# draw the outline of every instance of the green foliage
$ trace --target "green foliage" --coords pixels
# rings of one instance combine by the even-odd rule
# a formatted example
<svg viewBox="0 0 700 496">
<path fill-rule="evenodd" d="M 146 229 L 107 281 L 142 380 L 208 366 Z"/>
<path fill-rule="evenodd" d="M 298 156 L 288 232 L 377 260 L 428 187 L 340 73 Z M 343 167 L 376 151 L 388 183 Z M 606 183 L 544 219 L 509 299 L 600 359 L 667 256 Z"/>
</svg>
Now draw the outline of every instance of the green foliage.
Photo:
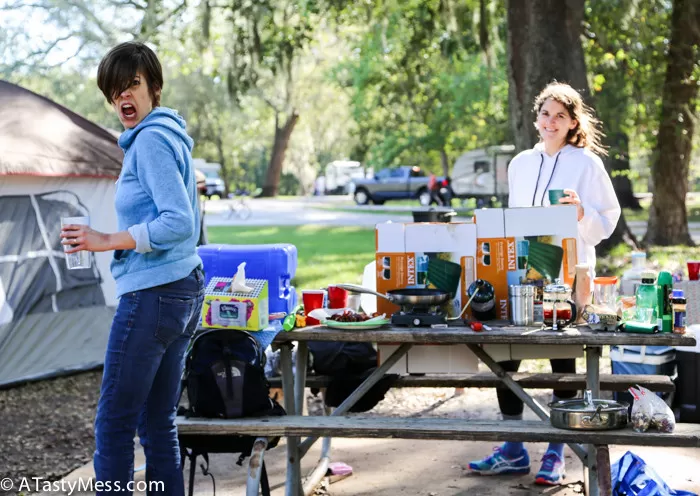
<svg viewBox="0 0 700 496">
<path fill-rule="evenodd" d="M 353 157 L 377 168 L 402 163 L 422 165 L 438 171 L 442 152 L 452 157 L 466 149 L 502 142 L 506 133 L 507 82 L 504 63 L 491 69 L 480 50 L 477 37 L 471 25 L 464 25 L 475 1 L 450 9 L 453 3 L 430 0 L 413 0 L 377 3 L 371 13 L 372 21 L 366 31 L 366 36 L 356 39 L 352 57 L 340 64 L 334 74 L 339 84 L 351 90 L 353 116 L 358 125 L 357 134 L 360 143 Z"/>
<path fill-rule="evenodd" d="M 298 178 L 294 175 L 289 173 L 283 173 L 280 180 L 279 194 L 284 195 L 298 195 L 300 190 L 300 182 Z"/>
<path fill-rule="evenodd" d="M 586 40 L 584 44 L 592 90 L 595 96 L 596 107 L 605 124 L 605 128 L 620 130 L 628 135 L 636 155 L 648 155 L 655 145 L 655 136 L 659 123 L 662 89 L 665 72 L 671 10 L 671 3 L 665 0 L 588 0 L 586 10 Z M 610 151 L 611 156 L 621 152 L 613 147 Z M 648 178 L 648 167 L 644 167 L 644 176 Z"/>
</svg>

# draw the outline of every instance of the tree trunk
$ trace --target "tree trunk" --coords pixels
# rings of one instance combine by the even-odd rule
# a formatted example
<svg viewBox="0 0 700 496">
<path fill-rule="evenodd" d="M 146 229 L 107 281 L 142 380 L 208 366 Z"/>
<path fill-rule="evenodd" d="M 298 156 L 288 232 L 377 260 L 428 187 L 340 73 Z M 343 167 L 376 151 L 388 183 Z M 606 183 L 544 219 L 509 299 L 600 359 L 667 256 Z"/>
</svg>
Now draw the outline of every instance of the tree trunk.
<svg viewBox="0 0 700 496">
<path fill-rule="evenodd" d="M 584 0 L 509 0 L 507 12 L 508 20 L 508 63 L 510 115 L 517 152 L 531 147 L 539 140 L 533 124 L 536 117 L 532 111 L 535 97 L 546 85 L 554 80 L 569 83 L 586 98 L 589 94 L 584 56 L 580 39 L 582 32 L 584 12 Z"/>
<path fill-rule="evenodd" d="M 291 113 L 282 127 L 279 126 L 277 115 L 275 121 L 275 133 L 273 149 L 266 175 L 265 183 L 262 189 L 261 197 L 276 197 L 278 193 L 281 174 L 285 155 L 292 132 L 299 118 L 299 114 L 293 109 Z"/>
<path fill-rule="evenodd" d="M 654 186 L 647 231 L 644 242 L 655 245 L 695 245 L 689 233 L 685 201 L 688 187 L 689 162 L 691 153 L 698 89 L 696 80 L 692 76 L 698 57 L 700 42 L 700 7 L 695 0 L 674 0 L 671 27 L 671 35 L 667 69 L 663 88 L 661 118 L 652 167 L 652 175 Z"/>
<path fill-rule="evenodd" d="M 448 177 L 450 175 L 449 170 L 450 169 L 449 158 L 445 149 L 444 146 L 440 149 L 441 163 L 444 177 Z"/>
</svg>

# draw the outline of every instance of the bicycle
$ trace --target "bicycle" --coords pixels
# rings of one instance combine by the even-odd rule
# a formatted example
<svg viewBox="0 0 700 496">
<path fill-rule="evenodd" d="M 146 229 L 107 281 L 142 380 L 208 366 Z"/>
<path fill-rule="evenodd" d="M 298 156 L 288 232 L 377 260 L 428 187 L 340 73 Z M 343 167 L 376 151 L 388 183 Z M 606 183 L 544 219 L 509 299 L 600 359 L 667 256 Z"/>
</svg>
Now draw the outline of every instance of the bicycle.
<svg viewBox="0 0 700 496">
<path fill-rule="evenodd" d="M 252 214 L 252 210 L 248 203 L 247 197 L 243 196 L 233 198 L 229 204 L 228 202 L 228 208 L 227 219 L 237 218 L 240 220 L 247 220 Z"/>
</svg>

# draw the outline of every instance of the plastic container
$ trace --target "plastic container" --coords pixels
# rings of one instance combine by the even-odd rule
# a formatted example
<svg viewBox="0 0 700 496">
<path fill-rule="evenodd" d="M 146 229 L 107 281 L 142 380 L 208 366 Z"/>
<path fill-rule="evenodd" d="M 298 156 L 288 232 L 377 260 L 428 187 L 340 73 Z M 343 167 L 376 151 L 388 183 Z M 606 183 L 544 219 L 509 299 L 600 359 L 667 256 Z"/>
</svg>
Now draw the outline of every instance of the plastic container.
<svg viewBox="0 0 700 496">
<path fill-rule="evenodd" d="M 636 296 L 637 287 L 641 284 L 642 275 L 646 270 L 646 253 L 642 252 L 633 252 L 631 255 L 632 267 L 623 274 L 620 284 L 620 295 L 625 296 Z"/>
<path fill-rule="evenodd" d="M 666 375 L 676 380 L 676 353 L 674 348 L 666 346 L 611 346 L 610 351 L 612 374 L 627 374 Z M 623 401 L 632 406 L 633 398 L 628 392 L 614 392 L 615 401 Z M 657 393 L 665 402 L 670 402 L 672 398 L 672 393 Z"/>
<path fill-rule="evenodd" d="M 618 277 L 596 277 L 594 280 L 594 304 L 614 310 L 616 309 L 616 305 L 618 293 L 617 287 Z"/>
<path fill-rule="evenodd" d="M 671 297 L 672 315 L 672 328 L 674 333 L 682 334 L 686 334 L 686 308 L 687 302 L 682 289 L 673 289 Z"/>
<path fill-rule="evenodd" d="M 654 274 L 649 272 L 644 272 L 642 279 L 642 284 L 637 288 L 636 297 L 636 306 L 637 312 L 636 321 L 647 324 L 657 324 L 657 315 L 656 311 L 657 305 L 657 292 Z"/>
<path fill-rule="evenodd" d="M 677 417 L 680 422 L 696 423 L 700 423 L 700 339 L 694 347 L 678 347 L 676 350 L 677 372 L 677 377 L 674 382 L 676 387 L 674 405 L 677 412 Z M 700 325 L 692 325 L 687 327 L 689 332 L 693 332 L 696 336 L 700 334 Z"/>
<path fill-rule="evenodd" d="M 235 273 L 237 266 L 242 262 L 246 262 L 246 278 L 268 280 L 269 296 L 269 310 L 270 314 L 281 312 L 291 313 L 297 305 L 297 295 L 295 289 L 291 284 L 291 280 L 295 276 L 297 265 L 297 248 L 290 244 L 243 245 L 213 244 L 198 246 L 198 254 L 202 258 L 206 285 L 212 277 L 232 277 Z"/>
</svg>

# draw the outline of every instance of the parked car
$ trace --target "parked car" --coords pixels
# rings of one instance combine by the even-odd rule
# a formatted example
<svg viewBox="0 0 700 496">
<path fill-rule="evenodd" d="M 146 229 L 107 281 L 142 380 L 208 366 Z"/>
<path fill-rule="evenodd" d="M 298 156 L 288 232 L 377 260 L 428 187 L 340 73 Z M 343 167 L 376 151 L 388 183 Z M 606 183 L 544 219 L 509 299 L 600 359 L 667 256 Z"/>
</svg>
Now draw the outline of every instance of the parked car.
<svg viewBox="0 0 700 496">
<path fill-rule="evenodd" d="M 515 153 L 515 147 L 511 145 L 500 145 L 466 152 L 457 159 L 453 167 L 451 178 L 451 184 L 454 195 L 459 198 L 476 198 L 479 203 L 488 204 L 493 197 L 505 203 L 508 196 L 508 166 Z"/>
<path fill-rule="evenodd" d="M 204 193 L 207 198 L 217 195 L 220 198 L 224 198 L 225 190 L 225 185 L 219 174 L 221 167 L 221 165 L 217 163 L 208 163 L 203 159 L 195 158 L 193 161 L 196 170 L 203 172 L 206 177 L 206 189 Z"/>
<path fill-rule="evenodd" d="M 370 202 L 381 206 L 386 200 L 406 199 L 418 199 L 421 205 L 426 206 L 430 205 L 432 198 L 428 186 L 429 179 L 418 166 L 400 166 L 395 168 L 388 168 L 378 171 L 373 178 L 361 179 L 353 179 L 352 184 L 354 200 L 359 205 L 364 205 Z M 439 182 L 445 178 L 438 178 Z"/>
</svg>

